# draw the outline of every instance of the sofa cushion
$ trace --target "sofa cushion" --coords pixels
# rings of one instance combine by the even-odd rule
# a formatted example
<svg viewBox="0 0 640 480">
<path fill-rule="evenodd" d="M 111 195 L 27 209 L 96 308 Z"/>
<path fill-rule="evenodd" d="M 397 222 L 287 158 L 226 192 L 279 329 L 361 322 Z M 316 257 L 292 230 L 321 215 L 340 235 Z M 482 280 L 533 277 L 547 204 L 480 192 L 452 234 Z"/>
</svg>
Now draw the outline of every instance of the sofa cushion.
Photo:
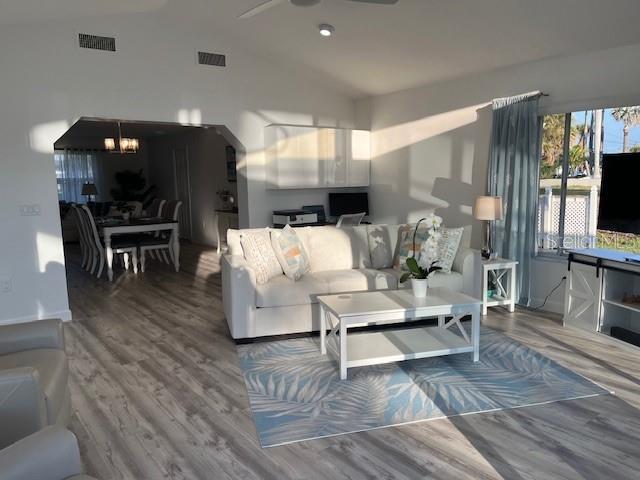
<svg viewBox="0 0 640 480">
<path fill-rule="evenodd" d="M 461 292 L 464 288 L 463 275 L 458 272 L 453 271 L 450 273 L 445 273 L 437 272 L 429 277 L 428 287 L 442 287 Z M 391 268 L 392 269 L 384 269 L 383 272 L 394 275 L 398 282 L 400 277 L 405 272 Z M 399 284 L 399 288 L 410 288 L 410 281 L 408 281 L 403 284 Z"/>
<path fill-rule="evenodd" d="M 255 270 L 257 283 L 262 284 L 266 283 L 272 278 L 277 277 L 283 274 L 282 268 L 272 247 L 269 229 L 264 229 L 263 231 L 254 233 L 243 233 L 240 240 L 244 255 L 250 266 Z"/>
<path fill-rule="evenodd" d="M 338 293 L 364 291 L 384 290 L 397 288 L 397 280 L 396 276 L 379 270 L 369 269 L 353 269 L 351 270 L 339 270 L 320 272 L 314 274 L 319 278 L 326 279 L 329 285 L 329 293 L 333 294 Z"/>
<path fill-rule="evenodd" d="M 414 256 L 419 262 L 423 252 L 423 247 L 426 241 L 435 249 L 437 249 L 437 240 L 431 234 L 431 232 L 427 225 L 422 225 L 416 230 L 414 225 L 405 225 L 398 228 L 398 243 L 393 261 L 393 268 L 407 271 L 408 269 L 406 262 L 409 257 Z"/>
<path fill-rule="evenodd" d="M 317 272 L 310 272 L 297 281 L 293 281 L 285 276 L 277 277 L 264 284 L 256 286 L 256 306 L 260 308 L 301 305 L 317 303 L 317 296 L 347 292 L 393 289 L 397 288 L 396 276 L 387 272 L 371 269 L 348 269 Z"/>
<path fill-rule="evenodd" d="M 260 284 L 256 286 L 256 306 L 260 308 L 265 307 L 274 307 L 298 305 L 303 305 L 317 302 L 316 296 L 330 293 L 328 280 L 314 273 L 308 273 L 297 281 L 295 281 L 283 275 L 272 279 L 268 282 L 264 284 Z"/>
<path fill-rule="evenodd" d="M 273 229 L 271 231 L 271 241 L 274 252 L 286 276 L 291 279 L 296 281 L 309 271 L 310 267 L 309 259 L 303 244 L 295 229 L 287 225 L 280 231 Z"/>
<path fill-rule="evenodd" d="M 67 389 L 68 371 L 68 363 L 67 358 L 63 350 L 57 349 L 47 349 L 43 348 L 23 351 L 0 356 L 0 370 L 24 367 L 30 367 L 34 368 L 38 371 L 40 384 L 44 395 L 48 421 L 49 425 L 55 423 L 61 408 L 64 402 Z"/>
<path fill-rule="evenodd" d="M 462 226 L 457 228 L 440 228 L 440 237 L 438 241 L 438 264 L 442 269 L 442 273 L 450 273 L 465 229 Z"/>
<path fill-rule="evenodd" d="M 310 258 L 312 272 L 335 270 L 341 270 L 357 268 L 367 268 L 371 266 L 366 226 L 348 227 L 337 228 L 332 226 L 324 226 L 320 227 L 308 227 L 306 248 Z"/>
<path fill-rule="evenodd" d="M 398 240 L 398 233 L 399 225 L 366 225 L 371 259 L 371 267 L 377 269 L 391 268 L 393 265 L 393 261 L 397 246 Z"/>
</svg>

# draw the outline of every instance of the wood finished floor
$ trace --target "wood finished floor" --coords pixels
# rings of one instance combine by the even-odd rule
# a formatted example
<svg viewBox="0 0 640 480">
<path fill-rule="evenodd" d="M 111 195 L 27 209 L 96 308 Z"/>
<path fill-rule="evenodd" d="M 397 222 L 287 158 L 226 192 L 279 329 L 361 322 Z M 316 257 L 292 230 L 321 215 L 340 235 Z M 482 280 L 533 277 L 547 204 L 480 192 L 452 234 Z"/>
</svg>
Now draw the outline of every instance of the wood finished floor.
<svg viewBox="0 0 640 480">
<path fill-rule="evenodd" d="M 494 309 L 483 322 L 610 389 L 617 394 L 510 410 L 439 420 L 263 449 L 258 444 L 234 343 L 230 339 L 222 310 L 218 255 L 211 249 L 187 245 L 182 252 L 183 270 L 177 274 L 164 265 L 153 261 L 144 275 L 124 274 L 117 268 L 114 283 L 96 279 L 79 269 L 77 247 L 67 248 L 67 266 L 70 300 L 75 320 L 66 326 L 73 409 L 72 429 L 78 437 L 86 470 L 100 479 L 404 479 L 431 478 L 454 479 L 638 479 L 640 467 L 640 353 L 607 340 L 561 327 L 559 320 L 523 311 L 511 314 Z"/>
</svg>

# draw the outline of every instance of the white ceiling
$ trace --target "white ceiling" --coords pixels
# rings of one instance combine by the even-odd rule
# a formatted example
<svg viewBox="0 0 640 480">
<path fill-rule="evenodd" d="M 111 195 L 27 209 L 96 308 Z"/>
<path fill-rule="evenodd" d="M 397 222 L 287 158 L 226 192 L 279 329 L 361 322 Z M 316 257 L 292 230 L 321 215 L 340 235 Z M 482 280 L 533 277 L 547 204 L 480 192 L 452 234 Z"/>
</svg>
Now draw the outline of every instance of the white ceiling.
<svg viewBox="0 0 640 480">
<path fill-rule="evenodd" d="M 325 0 L 319 5 L 307 8 L 294 7 L 286 2 L 252 18 L 240 20 L 236 16 L 264 0 L 113 0 L 109 2 L 91 0 L 0 0 L 0 23 L 16 23 L 61 18 L 61 13 L 76 18 L 136 12 L 149 12 L 206 26 L 216 35 L 223 35 L 234 44 L 277 62 L 290 62 L 306 67 L 322 78 L 329 78 L 343 86 L 354 96 L 380 94 L 497 68 L 541 59 L 630 44 L 640 43 L 640 28 L 636 25 L 640 14 L 640 0 L 400 0 L 396 6 L 369 5 L 339 0 Z M 317 25 L 324 22 L 336 26 L 336 35 L 327 39 L 318 34 Z"/>
</svg>

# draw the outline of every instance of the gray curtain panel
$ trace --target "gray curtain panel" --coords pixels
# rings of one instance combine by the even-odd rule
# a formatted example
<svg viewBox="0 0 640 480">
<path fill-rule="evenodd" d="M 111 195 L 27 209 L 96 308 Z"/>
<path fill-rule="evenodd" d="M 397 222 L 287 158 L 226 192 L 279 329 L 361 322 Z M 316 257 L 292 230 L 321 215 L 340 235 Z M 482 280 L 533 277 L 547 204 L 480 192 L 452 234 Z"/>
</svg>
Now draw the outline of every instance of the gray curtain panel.
<svg viewBox="0 0 640 480">
<path fill-rule="evenodd" d="M 488 180 L 489 195 L 502 197 L 504 216 L 502 220 L 494 222 L 494 249 L 500 257 L 518 260 L 519 264 L 517 268 L 516 295 L 519 304 L 528 306 L 530 302 L 530 272 L 532 259 L 535 252 L 537 207 L 539 183 L 540 145 L 541 125 L 538 112 L 539 94 L 529 94 L 520 96 L 493 100 L 493 121 Z"/>
</svg>

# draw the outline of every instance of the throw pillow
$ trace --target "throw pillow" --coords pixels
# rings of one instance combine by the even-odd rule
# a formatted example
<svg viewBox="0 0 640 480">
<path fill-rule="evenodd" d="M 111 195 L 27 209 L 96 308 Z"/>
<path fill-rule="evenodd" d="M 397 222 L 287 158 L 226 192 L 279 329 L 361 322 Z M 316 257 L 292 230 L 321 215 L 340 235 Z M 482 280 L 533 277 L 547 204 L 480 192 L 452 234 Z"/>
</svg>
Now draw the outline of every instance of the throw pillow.
<svg viewBox="0 0 640 480">
<path fill-rule="evenodd" d="M 439 262 L 437 265 L 441 267 L 443 273 L 450 273 L 455 257 L 457 253 L 464 230 L 463 226 L 458 228 L 443 228 L 439 229 L 440 237 L 438 241 L 438 258 Z"/>
<path fill-rule="evenodd" d="M 258 284 L 262 284 L 266 283 L 272 278 L 282 275 L 283 271 L 271 245 L 268 228 L 261 232 L 242 234 L 240 240 L 243 250 L 245 258 L 250 265 L 256 272 L 256 280 Z"/>
<path fill-rule="evenodd" d="M 272 230 L 271 235 L 271 243 L 276 256 L 282 269 L 287 277 L 295 281 L 299 280 L 310 268 L 310 263 L 303 244 L 296 232 L 290 225 L 286 225 L 280 232 Z"/>
<path fill-rule="evenodd" d="M 407 224 L 399 228 L 398 233 L 398 243 L 394 260 L 393 269 L 407 270 L 406 261 L 414 253 L 413 238 L 415 225 Z M 422 246 L 429 236 L 429 227 L 421 225 L 418 229 L 415 238 L 416 257 L 418 257 Z"/>
</svg>

